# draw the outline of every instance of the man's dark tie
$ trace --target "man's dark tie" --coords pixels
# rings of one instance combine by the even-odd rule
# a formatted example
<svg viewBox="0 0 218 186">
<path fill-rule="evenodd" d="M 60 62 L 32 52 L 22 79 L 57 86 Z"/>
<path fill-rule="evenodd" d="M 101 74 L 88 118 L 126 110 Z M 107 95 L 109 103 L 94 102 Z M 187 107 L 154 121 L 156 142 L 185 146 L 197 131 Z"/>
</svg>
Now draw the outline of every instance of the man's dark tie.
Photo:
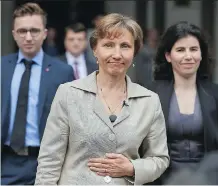
<svg viewBox="0 0 218 186">
<path fill-rule="evenodd" d="M 76 60 L 74 63 L 74 75 L 76 79 L 79 79 L 79 73 L 78 66 L 78 62 Z"/>
<path fill-rule="evenodd" d="M 17 104 L 15 117 L 13 130 L 12 133 L 10 142 L 10 146 L 17 152 L 23 148 L 24 148 L 25 144 L 26 129 L 27 117 L 28 100 L 29 84 L 30 77 L 31 71 L 31 67 L 33 63 L 32 61 L 27 61 L 24 59 L 22 60 L 25 66 L 25 71 L 23 74 L 20 85 L 19 91 Z"/>
</svg>

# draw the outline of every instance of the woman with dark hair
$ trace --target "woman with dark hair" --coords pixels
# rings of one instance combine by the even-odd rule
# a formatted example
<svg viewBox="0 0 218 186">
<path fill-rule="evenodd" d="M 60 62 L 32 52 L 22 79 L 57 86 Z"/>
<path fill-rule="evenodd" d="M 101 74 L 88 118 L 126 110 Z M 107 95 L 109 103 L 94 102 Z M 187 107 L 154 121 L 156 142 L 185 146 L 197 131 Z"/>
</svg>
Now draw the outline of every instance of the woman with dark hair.
<svg viewBox="0 0 218 186">
<path fill-rule="evenodd" d="M 155 83 L 149 88 L 159 94 L 166 122 L 168 148 L 171 159 L 169 167 L 162 177 L 162 182 L 172 173 L 177 171 L 182 168 L 187 167 L 194 169 L 197 167 L 202 159 L 207 153 L 218 149 L 218 86 L 210 82 L 208 77 L 209 77 L 208 69 L 210 61 L 208 51 L 208 46 L 200 29 L 195 25 L 184 22 L 180 22 L 168 28 L 161 39 L 156 55 L 154 75 Z"/>
</svg>

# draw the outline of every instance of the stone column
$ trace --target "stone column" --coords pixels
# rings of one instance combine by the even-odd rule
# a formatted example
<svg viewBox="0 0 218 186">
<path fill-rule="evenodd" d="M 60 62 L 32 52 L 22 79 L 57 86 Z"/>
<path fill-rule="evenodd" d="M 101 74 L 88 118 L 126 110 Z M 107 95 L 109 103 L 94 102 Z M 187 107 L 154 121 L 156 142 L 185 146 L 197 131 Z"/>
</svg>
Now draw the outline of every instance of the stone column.
<svg viewBox="0 0 218 186">
<path fill-rule="evenodd" d="M 1 1 L 1 55 L 7 55 L 7 54 L 15 52 L 15 43 L 13 39 L 12 33 L 12 29 L 13 13 L 15 4 L 14 1 Z"/>
</svg>

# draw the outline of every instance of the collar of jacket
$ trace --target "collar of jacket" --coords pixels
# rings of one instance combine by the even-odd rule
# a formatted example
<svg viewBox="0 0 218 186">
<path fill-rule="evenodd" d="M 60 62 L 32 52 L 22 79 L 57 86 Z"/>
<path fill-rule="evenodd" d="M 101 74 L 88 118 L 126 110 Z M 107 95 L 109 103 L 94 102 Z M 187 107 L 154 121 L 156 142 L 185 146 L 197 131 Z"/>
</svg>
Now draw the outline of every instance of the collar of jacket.
<svg viewBox="0 0 218 186">
<path fill-rule="evenodd" d="M 71 84 L 71 88 L 72 87 L 96 94 L 97 94 L 97 87 L 96 76 L 98 72 L 99 71 L 95 71 L 85 78 L 73 81 Z M 129 100 L 129 98 L 147 97 L 150 97 L 151 95 L 151 91 L 137 84 L 132 82 L 129 76 L 126 75 L 127 89 L 127 100 Z M 128 104 L 128 101 L 125 103 Z"/>
</svg>

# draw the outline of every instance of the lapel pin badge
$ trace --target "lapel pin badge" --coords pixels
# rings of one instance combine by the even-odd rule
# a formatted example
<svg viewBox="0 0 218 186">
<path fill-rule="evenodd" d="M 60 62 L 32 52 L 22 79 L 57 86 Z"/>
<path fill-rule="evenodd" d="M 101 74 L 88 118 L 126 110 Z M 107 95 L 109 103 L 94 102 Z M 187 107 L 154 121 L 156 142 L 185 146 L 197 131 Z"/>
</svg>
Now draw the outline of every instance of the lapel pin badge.
<svg viewBox="0 0 218 186">
<path fill-rule="evenodd" d="M 45 71 L 47 72 L 51 69 L 48 68 L 46 68 Z"/>
</svg>

